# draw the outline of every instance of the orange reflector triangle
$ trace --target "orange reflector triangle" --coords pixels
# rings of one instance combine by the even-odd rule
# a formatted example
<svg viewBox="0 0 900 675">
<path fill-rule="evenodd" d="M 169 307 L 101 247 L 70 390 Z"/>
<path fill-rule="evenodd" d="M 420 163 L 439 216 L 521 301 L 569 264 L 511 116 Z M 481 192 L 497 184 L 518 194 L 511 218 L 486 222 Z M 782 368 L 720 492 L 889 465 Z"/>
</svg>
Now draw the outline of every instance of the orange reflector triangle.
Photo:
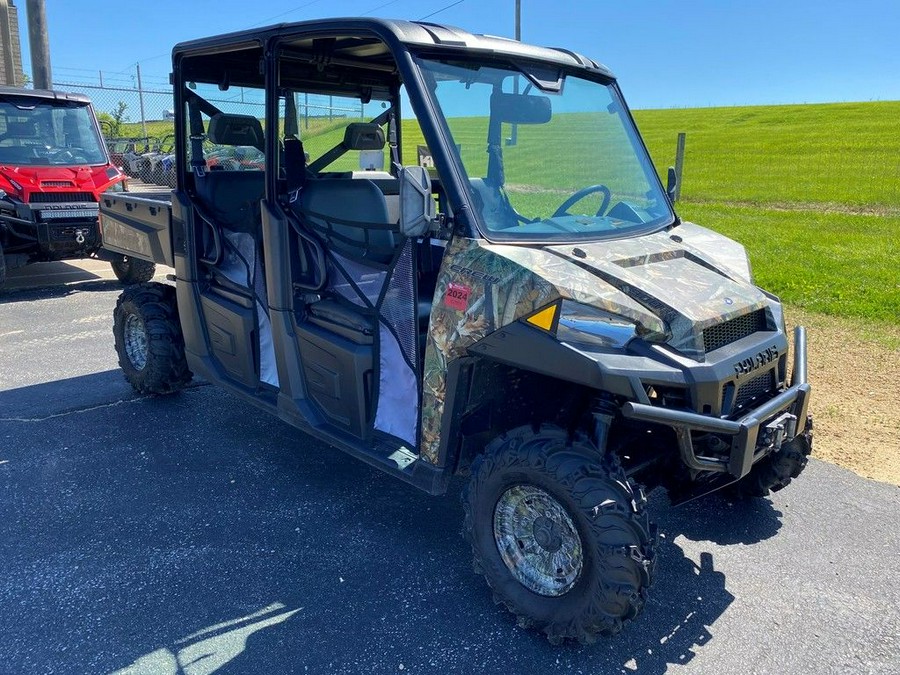
<svg viewBox="0 0 900 675">
<path fill-rule="evenodd" d="M 553 325 L 557 310 L 557 305 L 554 304 L 526 318 L 527 322 L 544 330 L 550 331 Z"/>
</svg>

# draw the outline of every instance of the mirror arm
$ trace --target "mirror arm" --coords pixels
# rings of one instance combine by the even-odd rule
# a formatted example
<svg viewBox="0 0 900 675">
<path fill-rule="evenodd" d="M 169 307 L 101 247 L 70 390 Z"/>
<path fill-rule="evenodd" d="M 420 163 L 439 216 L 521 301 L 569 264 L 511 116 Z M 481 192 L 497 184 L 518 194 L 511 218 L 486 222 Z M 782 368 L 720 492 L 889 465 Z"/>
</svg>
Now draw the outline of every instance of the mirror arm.
<svg viewBox="0 0 900 675">
<path fill-rule="evenodd" d="M 669 199 L 670 203 L 674 206 L 676 190 L 677 188 L 677 175 L 674 167 L 669 166 L 667 174 L 667 182 L 666 193 Z"/>
</svg>

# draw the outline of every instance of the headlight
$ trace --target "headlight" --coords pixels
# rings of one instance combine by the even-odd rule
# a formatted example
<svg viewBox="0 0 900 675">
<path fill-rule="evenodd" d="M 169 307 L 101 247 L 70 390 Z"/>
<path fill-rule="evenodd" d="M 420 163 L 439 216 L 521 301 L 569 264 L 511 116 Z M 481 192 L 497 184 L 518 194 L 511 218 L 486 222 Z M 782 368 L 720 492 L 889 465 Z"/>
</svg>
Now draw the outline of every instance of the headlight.
<svg viewBox="0 0 900 675">
<path fill-rule="evenodd" d="M 547 307 L 524 319 L 527 323 L 552 333 L 561 341 L 577 347 L 580 345 L 589 348 L 622 348 L 637 336 L 652 341 L 665 341 L 667 335 L 649 331 L 627 318 L 569 300 L 564 300 L 559 303 Z"/>
<path fill-rule="evenodd" d="M 630 341 L 638 336 L 636 324 L 626 319 L 586 305 L 568 301 L 562 301 L 556 335 L 559 340 L 576 345 L 581 344 L 605 348 L 622 348 Z"/>
</svg>

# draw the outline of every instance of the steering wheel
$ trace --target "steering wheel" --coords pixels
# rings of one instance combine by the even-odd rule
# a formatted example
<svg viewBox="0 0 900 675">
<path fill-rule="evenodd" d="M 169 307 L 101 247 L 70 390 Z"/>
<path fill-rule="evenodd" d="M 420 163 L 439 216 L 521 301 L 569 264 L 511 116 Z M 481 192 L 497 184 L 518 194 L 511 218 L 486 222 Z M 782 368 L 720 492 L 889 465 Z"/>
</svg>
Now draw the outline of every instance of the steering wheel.
<svg viewBox="0 0 900 675">
<path fill-rule="evenodd" d="M 82 148 L 76 147 L 69 148 L 61 148 L 50 150 L 47 157 L 52 161 L 64 160 L 68 160 L 73 162 L 86 161 L 85 152 Z"/>
<path fill-rule="evenodd" d="M 600 206 L 596 212 L 596 216 L 600 216 L 605 212 L 611 201 L 611 192 L 607 186 L 600 184 L 596 184 L 579 190 L 566 199 L 554 213 L 552 217 L 557 217 L 571 215 L 566 210 L 577 202 L 591 194 L 599 192 L 603 194 L 603 199 Z"/>
</svg>

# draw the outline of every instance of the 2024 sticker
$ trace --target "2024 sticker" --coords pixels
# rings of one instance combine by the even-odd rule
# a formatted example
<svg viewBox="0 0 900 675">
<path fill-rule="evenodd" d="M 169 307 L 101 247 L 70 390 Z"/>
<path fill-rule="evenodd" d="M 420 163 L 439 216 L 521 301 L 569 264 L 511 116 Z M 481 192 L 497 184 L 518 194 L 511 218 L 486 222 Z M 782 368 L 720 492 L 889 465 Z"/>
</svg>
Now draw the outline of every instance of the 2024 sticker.
<svg viewBox="0 0 900 675">
<path fill-rule="evenodd" d="M 444 304 L 449 308 L 465 312 L 468 306 L 468 302 L 471 291 L 469 287 L 464 285 L 450 282 L 447 287 L 444 299 Z"/>
</svg>

